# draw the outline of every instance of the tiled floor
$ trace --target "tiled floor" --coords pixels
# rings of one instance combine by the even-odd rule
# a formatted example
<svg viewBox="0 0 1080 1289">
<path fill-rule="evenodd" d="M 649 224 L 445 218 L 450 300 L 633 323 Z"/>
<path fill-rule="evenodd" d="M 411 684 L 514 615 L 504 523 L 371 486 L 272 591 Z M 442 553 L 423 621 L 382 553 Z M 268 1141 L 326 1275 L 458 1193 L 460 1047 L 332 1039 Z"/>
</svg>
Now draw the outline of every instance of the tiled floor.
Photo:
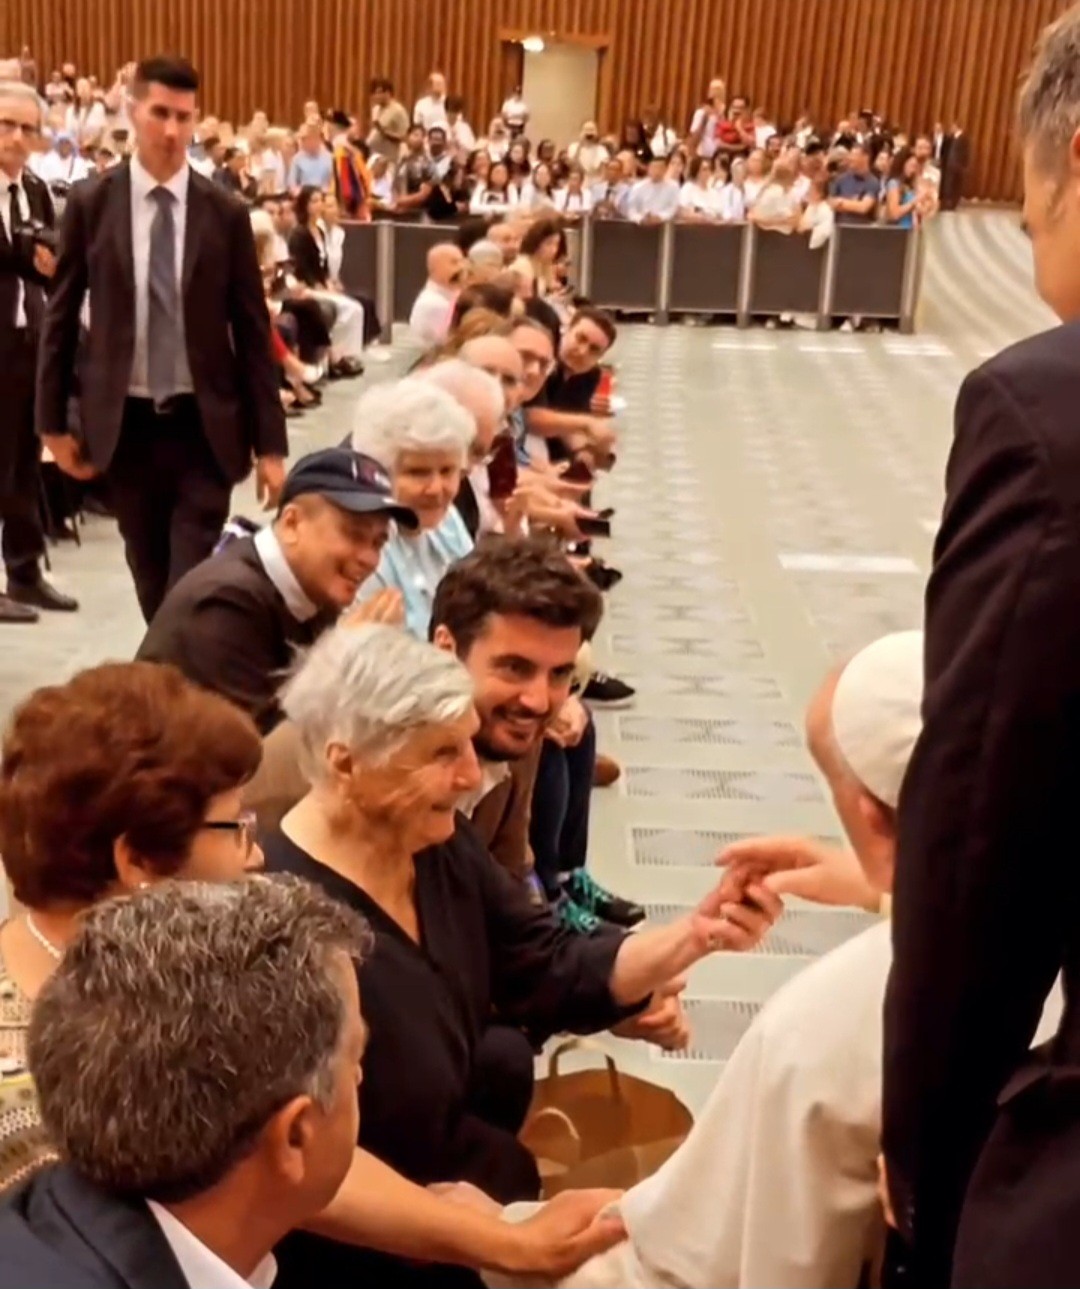
<svg viewBox="0 0 1080 1289">
<path fill-rule="evenodd" d="M 604 485 L 602 501 L 618 511 L 609 557 L 627 576 L 613 594 L 598 644 L 601 659 L 640 690 L 633 710 L 598 715 L 602 745 L 627 766 L 619 786 L 596 795 L 592 855 L 600 879 L 647 904 L 656 919 L 674 916 L 708 888 L 716 849 L 741 834 L 776 830 L 836 834 L 833 814 L 801 746 L 802 709 L 829 662 L 884 632 L 920 623 L 922 587 L 940 505 L 953 399 L 964 372 L 1003 345 L 1053 322 L 1031 293 L 1029 252 L 1014 215 L 982 212 L 944 218 L 930 231 L 919 334 L 909 337 L 627 326 L 617 350 L 620 392 L 628 398 L 616 471 Z M 672 1085 L 697 1106 L 760 1002 L 811 958 L 855 932 L 866 920 L 855 912 L 794 908 L 758 953 L 714 958 L 693 972 L 689 991 L 696 1038 L 689 1054 L 673 1059 L 624 1043 L 620 1059 Z M 79 616 L 0 630 L 0 706 L 5 712 L 28 689 L 104 657 L 129 657 L 140 639 L 140 621 L 112 526 L 94 520 L 85 527 L 83 548 L 56 552 L 58 580 L 84 600 Z M 334 386 L 320 414 L 297 423 L 293 454 L 341 439 L 358 385 Z M 396 372 L 399 362 L 370 368 L 376 379 Z"/>
</svg>

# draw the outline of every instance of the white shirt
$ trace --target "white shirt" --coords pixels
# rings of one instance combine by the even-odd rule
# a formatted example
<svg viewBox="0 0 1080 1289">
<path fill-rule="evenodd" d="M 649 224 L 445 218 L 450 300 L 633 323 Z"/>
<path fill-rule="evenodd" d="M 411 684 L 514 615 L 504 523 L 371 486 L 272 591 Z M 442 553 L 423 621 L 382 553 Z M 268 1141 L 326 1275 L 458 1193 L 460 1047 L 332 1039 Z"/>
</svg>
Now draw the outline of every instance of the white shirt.
<svg viewBox="0 0 1080 1289">
<path fill-rule="evenodd" d="M 416 336 L 426 345 L 441 344 L 446 340 L 458 291 L 428 280 L 416 298 L 409 316 L 409 326 Z"/>
<path fill-rule="evenodd" d="M 208 156 L 198 157 L 189 153 L 188 160 L 190 167 L 200 174 L 207 178 L 212 178 L 215 168 L 213 162 Z"/>
<path fill-rule="evenodd" d="M 777 133 L 776 127 L 768 122 L 755 125 L 754 130 L 756 147 L 764 149 L 769 139 Z"/>
<path fill-rule="evenodd" d="M 565 213 L 584 213 L 590 211 L 593 205 L 591 192 L 587 188 L 577 193 L 571 193 L 568 188 L 558 188 L 552 195 L 552 200 L 556 210 Z"/>
<path fill-rule="evenodd" d="M 701 136 L 697 145 L 697 155 L 712 158 L 718 150 L 718 143 L 716 137 L 716 125 L 721 115 L 711 106 L 700 106 L 695 112 L 691 122 L 690 135 L 697 134 L 700 130 Z"/>
<path fill-rule="evenodd" d="M 449 139 L 454 146 L 464 152 L 472 152 L 476 146 L 476 136 L 471 126 L 463 117 L 459 117 L 457 121 L 447 126 Z"/>
<path fill-rule="evenodd" d="M 134 155 L 130 164 L 131 188 L 132 243 L 136 311 L 135 340 L 129 394 L 138 397 L 150 397 L 148 365 L 148 333 L 149 301 L 148 290 L 151 226 L 158 207 L 150 193 L 158 184 Z M 174 196 L 173 216 L 176 246 L 175 257 L 178 289 L 182 283 L 189 176 L 189 167 L 185 165 L 164 185 Z M 191 393 L 193 389 L 185 339 L 176 358 L 176 381 L 174 393 Z M 179 335 L 184 339 L 184 320 L 181 306 L 179 322 Z M 177 295 L 182 305 L 182 292 Z"/>
<path fill-rule="evenodd" d="M 664 179 L 657 182 L 646 178 L 635 184 L 631 190 L 627 205 L 628 219 L 640 223 L 647 216 L 653 216 L 665 221 L 673 219 L 678 210 L 680 191 L 679 183 L 670 179 Z"/>
<path fill-rule="evenodd" d="M 318 224 L 322 232 L 327 260 L 327 268 L 330 277 L 335 280 L 340 280 L 344 249 L 345 231 L 340 224 L 329 226 L 321 219 Z"/>
<path fill-rule="evenodd" d="M 426 131 L 438 126 L 447 127 L 447 118 L 445 104 L 445 96 L 434 96 L 429 94 L 422 97 L 416 102 L 413 112 L 413 123 L 423 126 Z"/>
<path fill-rule="evenodd" d="M 0 213 L 5 233 L 10 245 L 12 227 L 10 186 L 14 182 L 18 187 L 19 210 L 23 223 L 30 218 L 30 210 L 21 174 L 14 180 L 8 176 L 6 172 L 0 170 Z M 17 329 L 24 328 L 28 325 L 25 310 L 25 291 L 23 281 L 17 278 L 15 317 L 14 324 Z"/>
<path fill-rule="evenodd" d="M 505 213 L 516 208 L 519 203 L 519 195 L 515 187 L 511 184 L 505 193 L 490 191 L 485 184 L 480 184 L 474 191 L 470 200 L 470 213 Z"/>
<path fill-rule="evenodd" d="M 106 111 L 103 104 L 95 101 L 88 106 L 69 105 L 65 113 L 65 132 L 71 134 L 81 143 L 91 140 L 103 130 L 106 124 Z"/>
<path fill-rule="evenodd" d="M 513 128 L 524 128 L 529 118 L 529 107 L 522 97 L 511 95 L 503 102 L 500 114 L 507 125 Z"/>
<path fill-rule="evenodd" d="M 703 188 L 698 182 L 690 180 L 683 184 L 680 191 L 679 204 L 680 209 L 691 210 L 701 214 L 716 216 L 718 204 L 717 200 L 718 190 L 712 186 Z"/>
<path fill-rule="evenodd" d="M 754 207 L 755 217 L 770 222 L 777 222 L 790 220 L 801 213 L 801 203 L 793 188 L 786 189 L 776 183 L 768 183 L 762 190 Z"/>
<path fill-rule="evenodd" d="M 599 141 L 589 142 L 580 142 L 572 143 L 569 149 L 569 157 L 583 168 L 587 182 L 593 181 L 599 176 L 610 159 L 610 154 L 606 146 Z"/>
<path fill-rule="evenodd" d="M 286 185 L 286 169 L 283 156 L 274 148 L 266 147 L 259 152 L 252 159 L 250 168 L 252 175 L 257 181 L 265 177 L 271 180 L 273 192 L 282 191 Z"/>
<path fill-rule="evenodd" d="M 277 1264 L 272 1254 L 268 1254 L 258 1265 L 248 1280 L 243 1279 L 236 1271 L 203 1244 L 172 1214 L 155 1201 L 146 1200 L 147 1207 L 159 1226 L 177 1261 L 190 1289 L 270 1289 L 277 1275 Z"/>
<path fill-rule="evenodd" d="M 753 208 L 761 193 L 768 182 L 767 178 L 746 177 L 744 181 L 743 192 L 745 207 L 748 211 Z"/>
<path fill-rule="evenodd" d="M 745 219 L 746 209 L 744 196 L 742 190 L 735 184 L 730 181 L 722 185 L 714 186 L 716 208 L 720 219 L 724 222 L 740 222 Z"/>
<path fill-rule="evenodd" d="M 668 158 L 678 145 L 679 138 L 675 130 L 670 127 L 660 124 L 649 139 L 649 146 L 654 156 Z"/>
<path fill-rule="evenodd" d="M 302 589 L 291 568 L 277 538 L 272 525 L 260 529 L 254 538 L 255 548 L 268 578 L 281 595 L 288 611 L 299 622 L 305 622 L 317 615 L 318 609 Z"/>
<path fill-rule="evenodd" d="M 66 159 L 61 157 L 57 151 L 51 150 L 44 153 L 34 154 L 28 166 L 46 183 L 50 184 L 57 181 L 71 183 L 86 178 L 90 173 L 90 164 L 75 151 Z"/>
</svg>

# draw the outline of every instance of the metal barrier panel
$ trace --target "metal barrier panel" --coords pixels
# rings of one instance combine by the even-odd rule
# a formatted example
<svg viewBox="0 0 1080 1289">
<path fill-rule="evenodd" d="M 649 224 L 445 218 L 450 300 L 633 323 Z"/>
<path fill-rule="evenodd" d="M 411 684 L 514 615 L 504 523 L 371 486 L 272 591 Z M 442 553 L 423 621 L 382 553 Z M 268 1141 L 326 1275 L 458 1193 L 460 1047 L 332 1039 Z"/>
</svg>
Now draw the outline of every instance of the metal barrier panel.
<svg viewBox="0 0 1080 1289">
<path fill-rule="evenodd" d="M 393 225 L 394 244 L 393 251 L 393 319 L 400 322 L 407 321 L 414 301 L 427 279 L 426 266 L 427 252 L 433 245 L 454 240 L 456 230 L 453 225 L 397 223 Z"/>
<path fill-rule="evenodd" d="M 905 270 L 912 231 L 884 226 L 837 225 L 838 243 L 832 307 L 833 316 L 851 317 L 856 315 L 881 318 L 900 318 L 904 311 Z"/>
<path fill-rule="evenodd" d="M 582 280 L 589 283 L 588 294 L 593 303 L 601 307 L 652 312 L 658 308 L 658 283 L 663 227 L 659 225 L 645 225 L 607 220 L 594 220 L 591 231 L 591 272 L 583 273 Z"/>
<path fill-rule="evenodd" d="M 796 233 L 790 234 L 753 228 L 754 254 L 748 312 L 754 315 L 775 315 L 785 313 L 817 314 L 821 298 L 822 276 L 826 263 L 824 249 L 810 250 L 808 235 Z"/>
<path fill-rule="evenodd" d="M 373 223 L 342 222 L 345 235 L 341 273 L 342 283 L 346 290 L 374 298 L 377 292 L 377 228 Z"/>
<path fill-rule="evenodd" d="M 707 225 L 677 222 L 672 226 L 673 250 L 668 305 L 670 312 L 737 313 L 739 288 L 745 225 Z"/>
</svg>

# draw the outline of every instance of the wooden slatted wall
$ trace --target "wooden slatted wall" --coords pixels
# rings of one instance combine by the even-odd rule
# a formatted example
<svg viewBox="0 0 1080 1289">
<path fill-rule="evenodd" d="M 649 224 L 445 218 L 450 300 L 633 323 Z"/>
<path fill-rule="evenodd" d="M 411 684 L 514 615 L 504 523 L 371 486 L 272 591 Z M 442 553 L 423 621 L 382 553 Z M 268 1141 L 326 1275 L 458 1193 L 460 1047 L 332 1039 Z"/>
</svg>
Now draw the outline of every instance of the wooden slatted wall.
<svg viewBox="0 0 1080 1289">
<path fill-rule="evenodd" d="M 28 42 L 44 70 L 69 57 L 104 80 L 126 59 L 166 49 L 188 53 L 204 73 L 204 109 L 240 121 L 261 106 L 277 121 L 295 122 L 305 98 L 355 110 L 365 104 L 367 79 L 374 74 L 391 75 L 410 104 L 432 66 L 446 70 L 452 88 L 466 95 L 473 124 L 482 127 L 508 90 L 500 32 L 508 30 L 608 38 L 600 117 L 609 129 L 649 101 L 658 101 L 682 128 L 710 76 L 723 73 L 730 91 L 744 92 L 782 119 L 792 119 L 805 106 L 826 120 L 866 105 L 917 129 L 957 116 L 970 132 L 976 152 L 970 191 L 988 198 L 1013 198 L 1019 195 L 1019 168 L 1009 130 L 1016 85 L 1040 27 L 1065 8 L 1068 0 L 0 0 L 0 51 L 12 54 Z"/>
</svg>

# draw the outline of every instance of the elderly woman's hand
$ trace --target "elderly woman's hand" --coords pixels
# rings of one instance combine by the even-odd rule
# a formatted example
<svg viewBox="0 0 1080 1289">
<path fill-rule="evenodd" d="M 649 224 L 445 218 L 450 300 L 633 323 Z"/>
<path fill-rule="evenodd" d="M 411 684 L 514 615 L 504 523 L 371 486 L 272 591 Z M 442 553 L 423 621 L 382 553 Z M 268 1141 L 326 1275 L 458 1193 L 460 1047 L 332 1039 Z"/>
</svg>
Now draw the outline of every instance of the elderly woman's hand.
<svg viewBox="0 0 1080 1289">
<path fill-rule="evenodd" d="M 731 899 L 727 881 L 723 879 L 718 886 L 704 898 L 691 916 L 691 925 L 702 954 L 718 951 L 748 951 L 758 944 L 783 912 L 783 904 L 779 897 L 759 882 L 750 882 L 746 887 L 741 899 L 737 901 Z"/>
<path fill-rule="evenodd" d="M 613 1027 L 611 1032 L 618 1037 L 652 1043 L 665 1051 L 682 1051 L 688 1047 L 691 1035 L 690 1025 L 681 1001 L 681 996 L 687 984 L 686 975 L 679 975 L 655 991 L 648 1007 L 637 1015 Z"/>
</svg>

